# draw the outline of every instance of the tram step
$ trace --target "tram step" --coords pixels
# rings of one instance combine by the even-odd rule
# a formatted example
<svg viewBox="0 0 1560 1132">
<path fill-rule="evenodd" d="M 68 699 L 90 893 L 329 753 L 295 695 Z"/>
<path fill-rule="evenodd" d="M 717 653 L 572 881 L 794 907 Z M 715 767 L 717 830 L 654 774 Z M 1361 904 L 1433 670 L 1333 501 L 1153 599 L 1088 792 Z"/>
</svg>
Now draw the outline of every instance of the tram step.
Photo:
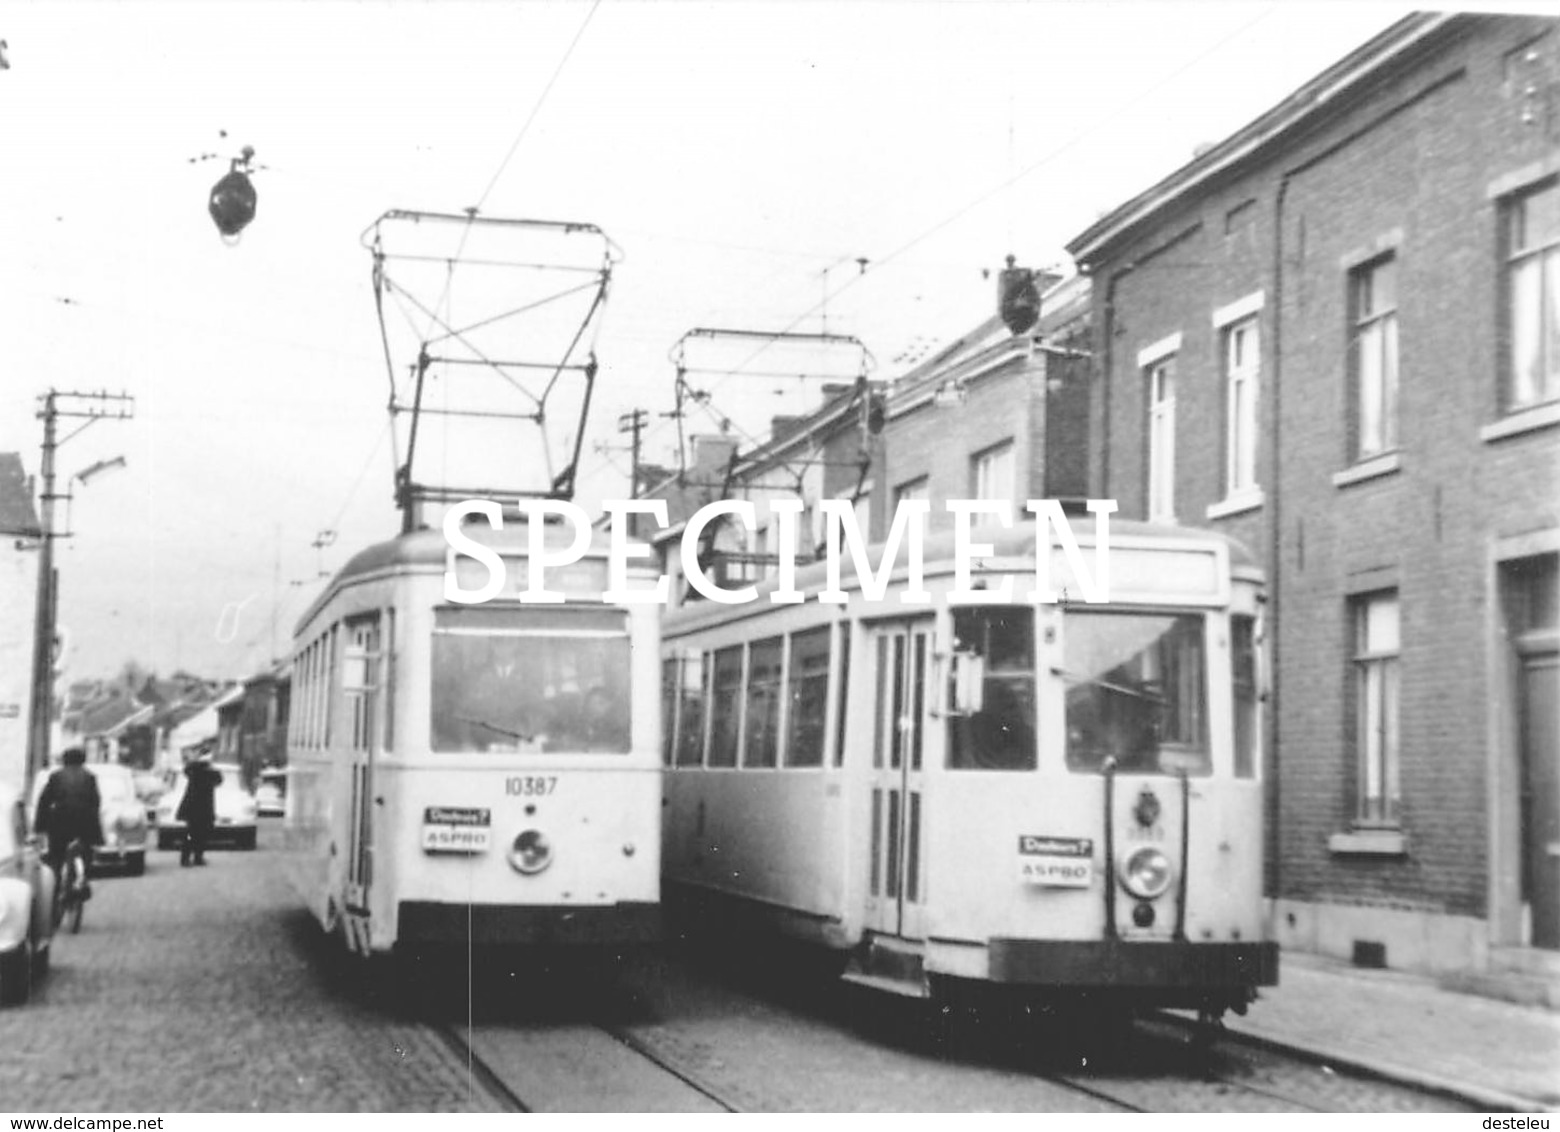
<svg viewBox="0 0 1560 1132">
<path fill-rule="evenodd" d="M 878 992 L 887 993 L 909 998 L 926 999 L 930 998 L 930 990 L 924 979 L 911 980 L 879 975 L 874 975 L 849 968 L 841 977 L 843 981 L 864 987 Z"/>
<path fill-rule="evenodd" d="M 910 941 L 888 936 L 874 936 L 854 956 L 844 976 L 849 981 L 876 989 L 919 998 L 928 997 L 929 991 L 924 972 L 924 945 L 918 941 Z"/>
</svg>

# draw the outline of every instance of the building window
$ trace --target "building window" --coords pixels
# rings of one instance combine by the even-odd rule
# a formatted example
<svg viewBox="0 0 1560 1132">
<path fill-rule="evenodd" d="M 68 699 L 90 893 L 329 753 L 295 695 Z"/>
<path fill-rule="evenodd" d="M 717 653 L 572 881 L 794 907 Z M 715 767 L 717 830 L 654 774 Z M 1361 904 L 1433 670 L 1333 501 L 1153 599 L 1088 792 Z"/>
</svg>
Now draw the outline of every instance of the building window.
<svg viewBox="0 0 1560 1132">
<path fill-rule="evenodd" d="M 1400 793 L 1399 770 L 1399 673 L 1400 647 L 1399 604 L 1395 591 L 1361 597 L 1353 601 L 1355 727 L 1358 768 L 1358 800 L 1357 817 L 1361 824 L 1394 825 L 1398 822 Z"/>
<path fill-rule="evenodd" d="M 1015 478 L 1014 446 L 1010 440 L 976 454 L 971 460 L 972 498 L 983 500 L 1003 500 L 1011 502 L 1014 498 Z"/>
<path fill-rule="evenodd" d="M 1513 199 L 1508 210 L 1508 294 L 1510 349 L 1510 366 L 1504 407 L 1510 412 L 1560 398 L 1560 183 L 1551 182 L 1547 186 Z"/>
<path fill-rule="evenodd" d="M 1148 519 L 1152 521 L 1173 522 L 1175 517 L 1175 358 L 1171 355 L 1146 369 L 1149 403 L 1149 448 Z"/>
<path fill-rule="evenodd" d="M 923 476 L 900 484 L 894 488 L 893 511 L 890 516 L 890 524 L 893 513 L 897 513 L 898 505 L 902 502 L 916 500 L 930 500 L 929 477 Z"/>
<path fill-rule="evenodd" d="M 1224 332 L 1224 352 L 1227 389 L 1226 496 L 1231 497 L 1256 491 L 1258 377 L 1260 362 L 1258 320 L 1251 318 L 1228 327 Z"/>
<path fill-rule="evenodd" d="M 1353 342 L 1352 364 L 1354 419 L 1354 460 L 1361 460 L 1398 447 L 1398 375 L 1397 266 L 1395 257 L 1387 256 L 1353 269 L 1350 277 Z"/>
</svg>

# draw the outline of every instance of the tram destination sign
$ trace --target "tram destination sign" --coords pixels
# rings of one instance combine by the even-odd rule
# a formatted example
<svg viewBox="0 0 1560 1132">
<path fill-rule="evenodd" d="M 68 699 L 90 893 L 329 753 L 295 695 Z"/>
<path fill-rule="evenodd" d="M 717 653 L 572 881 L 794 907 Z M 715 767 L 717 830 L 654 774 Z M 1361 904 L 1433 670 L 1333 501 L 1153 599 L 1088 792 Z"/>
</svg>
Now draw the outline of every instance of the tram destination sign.
<svg viewBox="0 0 1560 1132">
<path fill-rule="evenodd" d="M 1025 834 L 1018 837 L 1019 878 L 1023 883 L 1055 887 L 1089 887 L 1093 879 L 1093 840 L 1088 838 L 1072 838 Z"/>
<path fill-rule="evenodd" d="M 458 853 L 473 854 L 488 851 L 491 841 L 491 810 L 484 808 L 441 806 L 425 806 L 421 840 L 422 849 L 429 852 Z"/>
</svg>

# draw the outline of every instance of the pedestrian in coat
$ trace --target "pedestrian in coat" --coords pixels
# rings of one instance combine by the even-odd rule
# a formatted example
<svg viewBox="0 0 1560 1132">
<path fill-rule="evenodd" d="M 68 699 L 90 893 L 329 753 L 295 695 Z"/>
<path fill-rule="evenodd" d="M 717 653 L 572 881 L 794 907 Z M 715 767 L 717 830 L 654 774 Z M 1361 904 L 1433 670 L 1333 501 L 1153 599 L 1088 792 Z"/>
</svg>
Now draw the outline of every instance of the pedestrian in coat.
<svg viewBox="0 0 1560 1132">
<path fill-rule="evenodd" d="M 204 855 L 215 821 L 215 792 L 223 777 L 210 763 L 209 756 L 190 761 L 184 768 L 187 783 L 175 816 L 185 824 L 186 829 L 181 851 L 181 866 L 205 865 Z"/>
</svg>

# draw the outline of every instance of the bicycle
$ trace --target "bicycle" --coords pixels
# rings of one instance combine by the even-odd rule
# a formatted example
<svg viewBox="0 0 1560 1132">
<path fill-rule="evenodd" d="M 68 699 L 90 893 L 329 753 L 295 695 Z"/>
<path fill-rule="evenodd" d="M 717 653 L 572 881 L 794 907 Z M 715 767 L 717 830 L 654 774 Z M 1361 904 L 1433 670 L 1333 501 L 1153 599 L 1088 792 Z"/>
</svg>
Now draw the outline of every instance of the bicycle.
<svg viewBox="0 0 1560 1132">
<path fill-rule="evenodd" d="M 53 913 L 54 926 L 57 931 L 63 922 L 71 934 L 79 933 L 83 917 L 84 905 L 90 894 L 87 876 L 87 850 L 81 839 L 73 839 L 67 847 L 60 867 L 56 886 Z"/>
</svg>

